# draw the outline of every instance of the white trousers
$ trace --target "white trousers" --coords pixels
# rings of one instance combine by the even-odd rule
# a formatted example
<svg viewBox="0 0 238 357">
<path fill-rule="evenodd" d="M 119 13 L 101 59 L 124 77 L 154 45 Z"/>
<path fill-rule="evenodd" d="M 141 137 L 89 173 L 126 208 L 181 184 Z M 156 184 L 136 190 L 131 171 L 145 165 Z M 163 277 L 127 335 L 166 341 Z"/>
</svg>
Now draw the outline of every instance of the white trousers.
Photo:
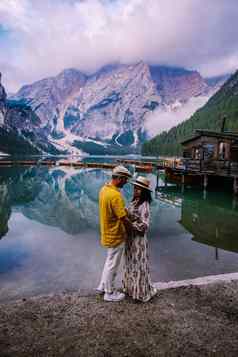
<svg viewBox="0 0 238 357">
<path fill-rule="evenodd" d="M 100 283 L 97 289 L 103 291 L 107 293 L 111 293 L 113 292 L 115 288 L 114 283 L 115 285 L 115 280 L 118 272 L 121 260 L 124 253 L 125 246 L 124 242 L 119 245 L 113 248 L 107 248 L 107 255 L 102 274 Z"/>
</svg>

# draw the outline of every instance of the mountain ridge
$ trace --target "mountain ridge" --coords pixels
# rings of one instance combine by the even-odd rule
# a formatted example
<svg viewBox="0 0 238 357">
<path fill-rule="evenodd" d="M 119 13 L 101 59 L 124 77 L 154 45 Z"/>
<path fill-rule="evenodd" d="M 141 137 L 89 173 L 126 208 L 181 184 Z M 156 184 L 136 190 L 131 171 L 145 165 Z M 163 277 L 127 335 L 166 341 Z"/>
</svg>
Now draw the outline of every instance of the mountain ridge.
<svg viewBox="0 0 238 357">
<path fill-rule="evenodd" d="M 134 64 L 111 64 L 103 67 L 91 75 L 84 74 L 79 69 L 71 68 L 63 70 L 56 76 L 46 78 L 24 86 L 15 95 L 10 97 L 10 102 L 18 106 L 29 107 L 35 115 L 29 114 L 28 123 L 12 116 L 8 121 L 10 126 L 18 129 L 19 134 L 28 132 L 28 135 L 43 138 L 47 144 L 43 151 L 48 150 L 47 146 L 52 151 L 52 145 L 57 152 L 77 153 L 81 155 L 82 151 L 92 154 L 114 154 L 139 153 L 143 142 L 150 137 L 145 124 L 150 115 L 159 107 L 162 111 L 173 110 L 186 104 L 191 97 L 206 95 L 214 91 L 214 86 L 207 84 L 206 80 L 196 71 L 176 67 L 156 66 L 151 66 L 141 61 Z M 38 121 L 37 127 L 31 122 L 34 115 Z"/>
</svg>

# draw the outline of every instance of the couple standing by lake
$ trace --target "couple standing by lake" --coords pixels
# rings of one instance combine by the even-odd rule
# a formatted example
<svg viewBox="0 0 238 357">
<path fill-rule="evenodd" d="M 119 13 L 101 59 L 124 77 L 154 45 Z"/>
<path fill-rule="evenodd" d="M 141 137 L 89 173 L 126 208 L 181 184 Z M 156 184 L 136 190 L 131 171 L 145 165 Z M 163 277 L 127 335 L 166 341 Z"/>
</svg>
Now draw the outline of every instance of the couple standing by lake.
<svg viewBox="0 0 238 357">
<path fill-rule="evenodd" d="M 142 176 L 131 182 L 134 186 L 134 192 L 132 200 L 126 209 L 124 200 L 120 190 L 128 181 L 132 176 L 128 170 L 123 166 L 118 166 L 113 169 L 111 182 L 104 185 L 100 191 L 99 196 L 99 206 L 101 237 L 101 245 L 107 249 L 107 255 L 102 274 L 100 283 L 97 289 L 98 293 L 104 293 L 104 301 L 118 301 L 123 300 L 126 294 L 136 300 L 146 302 L 150 300 L 157 292 L 156 288 L 152 285 L 150 277 L 148 257 L 148 243 L 146 235 L 149 227 L 150 215 L 151 192 L 149 180 Z M 124 260 L 123 277 L 122 285 L 124 293 L 115 290 L 115 281 L 122 258 Z"/>
</svg>

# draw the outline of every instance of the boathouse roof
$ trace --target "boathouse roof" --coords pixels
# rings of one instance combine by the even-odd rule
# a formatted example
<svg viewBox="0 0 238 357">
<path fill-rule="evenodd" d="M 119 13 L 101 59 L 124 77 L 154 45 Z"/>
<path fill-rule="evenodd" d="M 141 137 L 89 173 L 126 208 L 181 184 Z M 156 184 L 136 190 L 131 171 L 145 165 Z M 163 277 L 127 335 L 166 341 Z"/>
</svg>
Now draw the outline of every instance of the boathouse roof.
<svg viewBox="0 0 238 357">
<path fill-rule="evenodd" d="M 222 139 L 227 139 L 234 140 L 238 142 L 238 132 L 233 132 L 229 131 L 225 132 L 218 132 L 209 130 L 201 129 L 196 129 L 196 131 L 195 135 L 189 138 L 182 142 L 180 143 L 183 145 L 184 145 L 199 138 L 203 136 L 210 137 L 216 137 Z"/>
</svg>

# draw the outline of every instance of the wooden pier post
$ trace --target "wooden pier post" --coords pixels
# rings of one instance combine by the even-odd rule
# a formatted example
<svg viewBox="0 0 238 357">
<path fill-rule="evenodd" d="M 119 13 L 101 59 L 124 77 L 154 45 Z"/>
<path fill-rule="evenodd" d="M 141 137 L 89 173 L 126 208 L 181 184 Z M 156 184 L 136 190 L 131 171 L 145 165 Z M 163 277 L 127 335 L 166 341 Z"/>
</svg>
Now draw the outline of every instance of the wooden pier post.
<svg viewBox="0 0 238 357">
<path fill-rule="evenodd" d="M 236 195 L 233 196 L 232 205 L 232 209 L 235 210 L 238 204 L 238 196 Z"/>
<path fill-rule="evenodd" d="M 184 194 L 184 184 L 182 184 L 181 187 L 181 193 Z"/>
<path fill-rule="evenodd" d="M 236 175 L 233 180 L 233 191 L 235 195 L 238 195 L 238 178 Z"/>
<path fill-rule="evenodd" d="M 218 260 L 219 260 L 218 248 L 216 246 L 215 248 L 215 259 Z M 217 227 L 216 226 L 215 233 L 216 239 L 220 238 L 219 237 L 219 231 Z"/>
<path fill-rule="evenodd" d="M 159 179 L 160 171 L 158 168 L 157 172 L 156 185 L 156 190 L 158 188 L 159 184 Z"/>
<path fill-rule="evenodd" d="M 203 188 L 206 190 L 208 183 L 208 176 L 206 173 L 203 177 Z"/>
<path fill-rule="evenodd" d="M 207 196 L 207 191 L 208 179 L 208 175 L 205 174 L 203 177 L 203 199 L 206 200 Z"/>
<path fill-rule="evenodd" d="M 184 193 L 185 183 L 185 176 L 183 173 L 181 179 L 181 185 L 182 183 L 181 188 L 181 193 L 183 194 Z"/>
</svg>

